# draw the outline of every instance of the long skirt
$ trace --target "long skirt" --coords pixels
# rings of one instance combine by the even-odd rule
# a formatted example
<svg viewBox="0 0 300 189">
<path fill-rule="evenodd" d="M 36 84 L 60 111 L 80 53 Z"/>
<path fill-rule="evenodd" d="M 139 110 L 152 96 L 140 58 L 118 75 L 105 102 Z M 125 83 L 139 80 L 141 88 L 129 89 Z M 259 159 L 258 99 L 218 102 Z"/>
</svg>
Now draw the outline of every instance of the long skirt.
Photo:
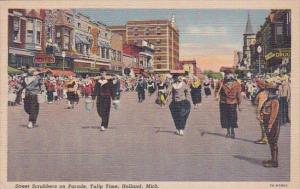
<svg viewBox="0 0 300 189">
<path fill-rule="evenodd" d="M 102 121 L 101 126 L 108 128 L 109 119 L 111 106 L 111 97 L 109 96 L 102 96 L 97 98 L 97 104 L 96 102 L 97 108 L 97 112 L 100 117 Z"/>
<path fill-rule="evenodd" d="M 289 117 L 288 112 L 289 106 L 287 101 L 287 97 L 280 97 L 279 100 L 279 113 L 278 115 L 279 119 L 279 123 L 280 125 L 284 125 L 285 123 L 289 122 Z"/>
<path fill-rule="evenodd" d="M 39 110 L 38 96 L 36 95 L 30 94 L 26 94 L 24 100 L 24 108 L 26 113 L 29 114 L 29 121 L 34 123 L 35 125 L 38 116 Z"/>
<path fill-rule="evenodd" d="M 220 103 L 219 105 L 220 109 L 220 113 L 221 125 L 222 128 L 238 128 L 237 119 L 238 121 L 237 108 L 237 104 L 232 104 Z"/>
<path fill-rule="evenodd" d="M 211 95 L 211 91 L 210 88 L 206 87 L 205 89 L 204 87 L 205 95 L 207 96 Z"/>
<path fill-rule="evenodd" d="M 72 103 L 74 103 L 76 100 L 76 96 L 75 92 L 67 92 L 67 100 L 68 100 Z"/>
<path fill-rule="evenodd" d="M 197 104 L 201 103 L 201 89 L 193 89 L 191 90 L 191 94 L 192 100 L 194 105 Z"/>
<path fill-rule="evenodd" d="M 52 102 L 54 99 L 54 94 L 53 93 L 55 92 L 51 91 L 47 91 L 47 100 L 48 102 Z"/>
<path fill-rule="evenodd" d="M 148 93 L 151 95 L 155 92 L 155 88 L 153 87 L 149 87 L 148 89 Z"/>
<path fill-rule="evenodd" d="M 176 101 L 173 100 L 170 104 L 169 107 L 175 126 L 177 130 L 184 130 L 185 128 L 187 119 L 188 119 L 191 108 L 191 105 L 189 101 L 188 100 Z"/>
</svg>

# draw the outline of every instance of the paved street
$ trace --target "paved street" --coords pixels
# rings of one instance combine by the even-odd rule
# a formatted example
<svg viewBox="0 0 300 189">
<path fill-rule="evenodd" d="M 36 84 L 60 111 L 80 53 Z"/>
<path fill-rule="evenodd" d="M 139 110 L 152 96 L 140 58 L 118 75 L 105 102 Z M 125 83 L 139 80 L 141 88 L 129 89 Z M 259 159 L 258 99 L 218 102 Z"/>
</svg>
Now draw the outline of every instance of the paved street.
<svg viewBox="0 0 300 189">
<path fill-rule="evenodd" d="M 254 108 L 250 106 L 249 102 L 244 101 L 239 116 L 239 128 L 236 132 L 236 140 L 224 138 L 225 130 L 221 129 L 219 121 L 218 103 L 211 97 L 203 98 L 203 102 L 198 110 L 192 110 L 185 132 L 185 136 L 181 137 L 174 134 L 175 128 L 168 108 L 160 108 L 154 103 L 155 97 L 147 98 L 143 104 L 138 104 L 135 93 L 122 95 L 120 111 L 112 110 L 109 128 L 106 132 L 99 132 L 100 120 L 95 109 L 90 113 L 85 111 L 83 99 L 73 110 L 68 110 L 64 101 L 59 103 L 51 104 L 42 104 L 38 121 L 39 127 L 31 130 L 26 128 L 27 118 L 22 106 L 9 107 L 8 140 L 8 181 L 132 181 L 136 180 L 155 181 L 288 181 L 290 177 L 290 125 L 282 127 L 279 139 L 279 159 L 280 167 L 268 169 L 262 167 L 261 161 L 269 158 L 270 154 L 268 145 L 257 145 L 252 142 L 261 136 L 254 112 Z"/>
</svg>

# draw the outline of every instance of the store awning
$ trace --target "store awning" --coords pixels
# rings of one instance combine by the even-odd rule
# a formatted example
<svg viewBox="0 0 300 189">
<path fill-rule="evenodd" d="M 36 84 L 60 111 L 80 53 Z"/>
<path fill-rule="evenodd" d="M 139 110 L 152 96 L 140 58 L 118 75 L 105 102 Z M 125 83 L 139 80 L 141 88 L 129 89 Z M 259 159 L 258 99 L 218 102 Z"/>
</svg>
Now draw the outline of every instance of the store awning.
<svg viewBox="0 0 300 189">
<path fill-rule="evenodd" d="M 52 75 L 53 73 L 53 76 L 59 76 L 57 77 L 65 76 L 69 77 L 70 76 L 75 76 L 77 75 L 73 72 L 68 70 L 63 71 L 61 70 L 56 70 L 48 69 L 48 73 L 49 71 Z"/>
<path fill-rule="evenodd" d="M 8 74 L 21 74 L 24 72 L 21 70 L 19 70 L 15 68 L 8 66 Z"/>
<path fill-rule="evenodd" d="M 77 68 L 73 71 L 75 71 L 75 73 L 99 73 L 99 69 L 95 69 L 85 68 Z"/>
<path fill-rule="evenodd" d="M 86 39 L 87 38 L 79 34 L 76 34 L 75 37 L 75 43 L 79 43 L 88 44 L 89 46 L 90 42 Z"/>
<path fill-rule="evenodd" d="M 111 48 L 110 44 L 108 42 L 101 40 L 99 41 L 98 42 L 98 46 L 106 48 Z"/>
</svg>

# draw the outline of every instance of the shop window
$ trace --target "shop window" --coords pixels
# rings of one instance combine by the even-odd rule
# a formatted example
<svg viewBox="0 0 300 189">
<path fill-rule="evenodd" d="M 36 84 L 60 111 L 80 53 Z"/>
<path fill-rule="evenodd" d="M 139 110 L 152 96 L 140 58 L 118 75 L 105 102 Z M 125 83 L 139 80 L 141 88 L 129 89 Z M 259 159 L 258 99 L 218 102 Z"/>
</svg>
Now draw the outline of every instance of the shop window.
<svg viewBox="0 0 300 189">
<path fill-rule="evenodd" d="M 20 42 L 20 30 L 21 22 L 19 17 L 14 17 L 13 20 L 13 42 Z"/>
</svg>

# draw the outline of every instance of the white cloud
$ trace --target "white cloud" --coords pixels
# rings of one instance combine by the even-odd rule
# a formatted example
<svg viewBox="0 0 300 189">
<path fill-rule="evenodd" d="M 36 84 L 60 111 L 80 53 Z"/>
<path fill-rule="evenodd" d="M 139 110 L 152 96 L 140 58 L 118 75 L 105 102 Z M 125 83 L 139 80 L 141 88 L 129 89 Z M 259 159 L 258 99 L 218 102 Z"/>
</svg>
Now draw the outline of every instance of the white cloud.
<svg viewBox="0 0 300 189">
<path fill-rule="evenodd" d="M 228 33 L 226 28 L 222 26 L 218 26 L 214 27 L 210 26 L 199 27 L 193 26 L 191 26 L 184 29 L 183 30 L 179 32 L 184 35 L 189 35 L 206 36 L 224 36 Z"/>
</svg>

